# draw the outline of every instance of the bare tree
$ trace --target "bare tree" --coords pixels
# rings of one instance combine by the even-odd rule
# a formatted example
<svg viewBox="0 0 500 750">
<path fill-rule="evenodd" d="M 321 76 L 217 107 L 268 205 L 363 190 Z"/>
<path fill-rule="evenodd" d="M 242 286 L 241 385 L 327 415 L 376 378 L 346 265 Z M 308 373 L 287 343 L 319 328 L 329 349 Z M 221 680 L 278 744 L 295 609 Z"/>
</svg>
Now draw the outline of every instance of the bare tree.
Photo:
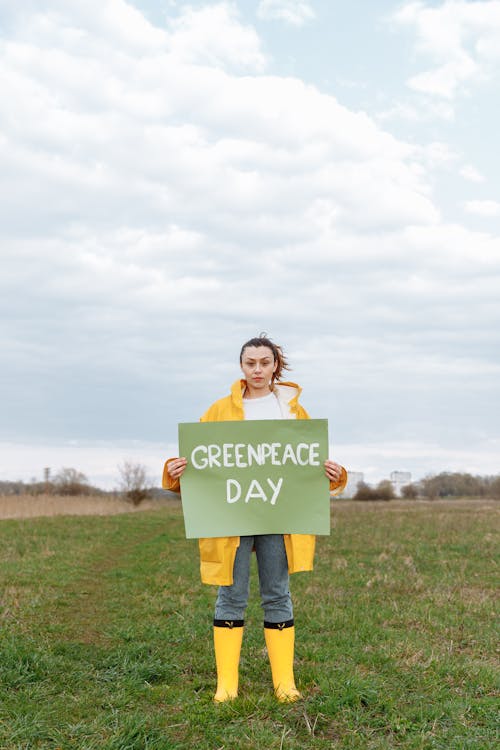
<svg viewBox="0 0 500 750">
<path fill-rule="evenodd" d="M 364 482 L 358 482 L 357 491 L 352 499 L 356 500 L 369 501 L 371 500 L 378 501 L 382 500 L 387 501 L 392 499 L 395 497 L 393 488 L 391 482 L 388 480 L 382 480 L 374 489 Z"/>
<path fill-rule="evenodd" d="M 401 488 L 401 495 L 406 499 L 413 500 L 418 497 L 418 488 L 415 483 L 411 483 L 406 485 Z"/>
<path fill-rule="evenodd" d="M 147 471 L 144 465 L 125 460 L 122 465 L 118 465 L 118 469 L 120 477 L 119 489 L 136 506 L 149 496 L 152 486 L 150 481 L 147 475 Z"/>
<path fill-rule="evenodd" d="M 87 477 L 82 472 L 70 467 L 63 467 L 55 476 L 53 482 L 56 494 L 67 495 L 73 495 L 88 494 L 90 490 Z"/>
</svg>

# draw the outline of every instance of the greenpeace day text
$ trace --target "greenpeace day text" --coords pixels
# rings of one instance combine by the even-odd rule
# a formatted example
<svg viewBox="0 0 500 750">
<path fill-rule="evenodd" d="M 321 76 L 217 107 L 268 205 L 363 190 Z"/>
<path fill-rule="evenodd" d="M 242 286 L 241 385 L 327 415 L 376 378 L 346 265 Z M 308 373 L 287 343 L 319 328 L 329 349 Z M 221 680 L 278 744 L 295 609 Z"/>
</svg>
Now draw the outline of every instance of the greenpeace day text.
<svg viewBox="0 0 500 750">
<path fill-rule="evenodd" d="M 253 420 L 200 423 L 184 423 L 179 425 L 179 454 L 187 458 L 188 464 L 181 480 L 181 494 L 187 538 L 279 533 L 330 534 L 330 506 L 329 483 L 324 473 L 324 462 L 328 456 L 328 433 L 327 420 Z"/>
</svg>

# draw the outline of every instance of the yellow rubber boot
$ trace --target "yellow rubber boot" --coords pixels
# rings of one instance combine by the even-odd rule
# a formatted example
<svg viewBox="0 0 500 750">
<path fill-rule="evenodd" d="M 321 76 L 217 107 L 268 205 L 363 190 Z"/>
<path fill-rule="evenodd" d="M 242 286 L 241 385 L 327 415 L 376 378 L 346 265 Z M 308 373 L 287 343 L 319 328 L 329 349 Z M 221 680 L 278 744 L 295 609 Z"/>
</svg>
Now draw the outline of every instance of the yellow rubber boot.
<svg viewBox="0 0 500 750">
<path fill-rule="evenodd" d="M 292 620 L 291 623 L 264 623 L 265 638 L 272 674 L 273 683 L 276 696 L 279 701 L 284 703 L 297 701 L 302 697 L 295 685 L 293 669 L 295 630 Z"/>
<path fill-rule="evenodd" d="M 217 689 L 213 700 L 218 703 L 236 698 L 238 693 L 239 662 L 244 629 L 242 621 L 218 621 L 214 626 L 214 641 L 217 675 Z"/>
</svg>

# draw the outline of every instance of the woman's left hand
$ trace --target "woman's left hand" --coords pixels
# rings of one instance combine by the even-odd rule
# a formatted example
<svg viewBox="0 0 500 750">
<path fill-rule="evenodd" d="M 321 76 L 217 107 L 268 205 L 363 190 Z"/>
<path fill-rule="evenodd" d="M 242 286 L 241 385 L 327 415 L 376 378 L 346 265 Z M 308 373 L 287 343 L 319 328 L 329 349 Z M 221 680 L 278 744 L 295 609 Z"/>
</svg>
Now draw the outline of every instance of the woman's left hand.
<svg viewBox="0 0 500 750">
<path fill-rule="evenodd" d="M 331 460 L 327 459 L 324 464 L 325 468 L 325 473 L 330 481 L 336 482 L 340 481 L 343 475 L 343 471 L 342 466 Z"/>
</svg>

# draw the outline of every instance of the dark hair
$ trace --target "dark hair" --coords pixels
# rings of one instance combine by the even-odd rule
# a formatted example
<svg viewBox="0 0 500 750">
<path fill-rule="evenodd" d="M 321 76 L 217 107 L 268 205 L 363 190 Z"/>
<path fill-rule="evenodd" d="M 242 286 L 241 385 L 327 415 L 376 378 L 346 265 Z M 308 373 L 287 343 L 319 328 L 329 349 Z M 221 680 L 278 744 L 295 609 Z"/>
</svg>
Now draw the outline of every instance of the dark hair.
<svg viewBox="0 0 500 750">
<path fill-rule="evenodd" d="M 268 347 L 273 352 L 274 362 L 278 363 L 276 370 L 273 374 L 271 384 L 276 380 L 277 381 L 281 380 L 281 377 L 284 370 L 290 370 L 289 364 L 283 352 L 282 348 L 270 340 L 265 332 L 262 332 L 256 337 L 249 340 L 242 346 L 240 354 L 240 363 L 241 365 L 244 350 L 249 347 Z"/>
</svg>

